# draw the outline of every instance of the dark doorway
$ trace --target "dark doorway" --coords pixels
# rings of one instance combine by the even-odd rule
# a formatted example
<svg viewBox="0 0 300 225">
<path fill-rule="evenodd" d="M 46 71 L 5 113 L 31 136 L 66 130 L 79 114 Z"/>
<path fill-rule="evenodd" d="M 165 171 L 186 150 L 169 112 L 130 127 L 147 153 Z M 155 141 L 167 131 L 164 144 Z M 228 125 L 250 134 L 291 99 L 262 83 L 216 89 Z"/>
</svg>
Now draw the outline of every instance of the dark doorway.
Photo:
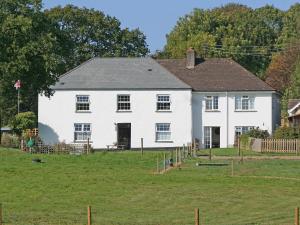
<svg viewBox="0 0 300 225">
<path fill-rule="evenodd" d="M 125 149 L 130 149 L 131 147 L 131 124 L 129 123 L 118 123 L 118 145 L 120 145 L 124 146 Z"/>
<path fill-rule="evenodd" d="M 212 148 L 220 148 L 220 127 L 212 127 Z"/>
</svg>

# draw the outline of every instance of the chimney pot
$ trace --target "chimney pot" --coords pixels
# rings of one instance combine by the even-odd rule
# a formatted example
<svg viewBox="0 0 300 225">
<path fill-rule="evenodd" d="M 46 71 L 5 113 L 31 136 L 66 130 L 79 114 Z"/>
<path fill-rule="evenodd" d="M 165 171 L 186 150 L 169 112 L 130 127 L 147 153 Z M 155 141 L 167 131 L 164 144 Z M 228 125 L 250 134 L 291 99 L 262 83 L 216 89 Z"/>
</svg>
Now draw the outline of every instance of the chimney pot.
<svg viewBox="0 0 300 225">
<path fill-rule="evenodd" d="M 191 46 L 187 51 L 186 67 L 188 69 L 194 69 L 196 60 L 196 55 L 195 51 Z"/>
</svg>

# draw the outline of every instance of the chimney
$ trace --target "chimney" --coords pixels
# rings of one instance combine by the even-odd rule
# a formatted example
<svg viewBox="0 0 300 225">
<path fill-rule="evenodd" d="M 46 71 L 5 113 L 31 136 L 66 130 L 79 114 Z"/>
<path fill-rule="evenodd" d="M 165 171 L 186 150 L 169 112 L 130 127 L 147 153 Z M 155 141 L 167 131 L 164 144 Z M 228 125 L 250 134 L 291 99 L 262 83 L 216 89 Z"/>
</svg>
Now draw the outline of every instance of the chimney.
<svg viewBox="0 0 300 225">
<path fill-rule="evenodd" d="M 187 50 L 187 54 L 186 67 L 188 69 L 194 69 L 196 60 L 196 55 L 195 50 L 191 47 Z"/>
</svg>

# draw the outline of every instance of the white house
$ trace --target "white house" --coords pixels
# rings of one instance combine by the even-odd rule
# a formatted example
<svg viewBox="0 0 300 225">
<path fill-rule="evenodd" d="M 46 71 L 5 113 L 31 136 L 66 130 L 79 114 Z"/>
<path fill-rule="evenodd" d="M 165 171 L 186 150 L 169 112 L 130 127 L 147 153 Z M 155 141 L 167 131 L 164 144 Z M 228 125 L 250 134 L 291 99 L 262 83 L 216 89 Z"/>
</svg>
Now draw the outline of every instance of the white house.
<svg viewBox="0 0 300 225">
<path fill-rule="evenodd" d="M 189 50 L 187 59 L 180 59 L 156 60 L 149 58 L 94 58 L 65 74 L 61 76 L 60 80 L 52 87 L 55 92 L 50 99 L 44 96 L 39 96 L 39 131 L 44 142 L 49 144 L 64 141 L 68 143 L 85 142 L 89 138 L 94 148 L 105 148 L 116 143 L 131 148 L 139 148 L 141 137 L 145 148 L 160 148 L 181 146 L 190 142 L 195 138 L 199 139 L 203 148 L 220 147 L 228 147 L 234 145 L 236 136 L 255 127 L 267 130 L 271 133 L 279 123 L 279 104 L 275 90 L 232 60 L 228 59 L 208 59 L 204 60 L 196 59 L 194 50 Z"/>
<path fill-rule="evenodd" d="M 57 84 L 53 88 L 56 92 L 50 99 L 44 96 L 39 96 L 39 132 L 45 143 L 54 143 L 64 141 L 68 143 L 86 141 L 89 137 L 94 148 L 104 148 L 108 145 L 112 145 L 116 142 L 129 148 L 137 148 L 141 146 L 141 138 L 143 138 L 144 146 L 153 148 L 160 147 L 173 147 L 182 145 L 192 140 L 192 124 L 191 87 L 177 78 L 151 58 L 94 58 L 62 76 Z"/>
</svg>

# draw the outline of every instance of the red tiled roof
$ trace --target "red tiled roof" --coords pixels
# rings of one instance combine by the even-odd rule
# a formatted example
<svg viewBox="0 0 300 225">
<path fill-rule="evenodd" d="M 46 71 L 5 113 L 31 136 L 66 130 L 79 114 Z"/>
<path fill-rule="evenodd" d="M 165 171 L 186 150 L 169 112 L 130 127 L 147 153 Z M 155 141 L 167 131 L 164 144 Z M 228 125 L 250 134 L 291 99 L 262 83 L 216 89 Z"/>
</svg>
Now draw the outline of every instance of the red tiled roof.
<svg viewBox="0 0 300 225">
<path fill-rule="evenodd" d="M 184 82 L 192 87 L 194 91 L 239 91 L 276 91 L 263 81 L 240 65 L 234 61 L 230 59 L 218 58 L 212 58 L 203 60 L 197 59 L 196 61 L 196 65 L 194 69 L 186 69 L 186 59 L 160 59 L 156 61 Z"/>
</svg>

